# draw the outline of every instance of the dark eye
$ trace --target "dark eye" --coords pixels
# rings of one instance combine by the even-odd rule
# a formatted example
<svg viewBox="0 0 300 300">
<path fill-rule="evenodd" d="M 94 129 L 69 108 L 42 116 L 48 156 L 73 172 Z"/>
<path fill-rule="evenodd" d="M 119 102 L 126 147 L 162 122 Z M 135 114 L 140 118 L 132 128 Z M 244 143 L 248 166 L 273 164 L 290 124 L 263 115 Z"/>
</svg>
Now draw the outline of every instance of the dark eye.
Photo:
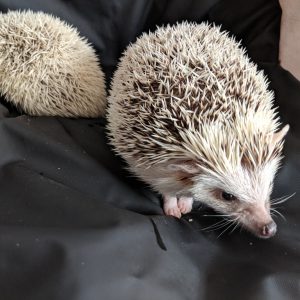
<svg viewBox="0 0 300 300">
<path fill-rule="evenodd" d="M 233 195 L 224 191 L 222 193 L 222 198 L 227 201 L 232 201 L 236 200 L 236 197 Z"/>
</svg>

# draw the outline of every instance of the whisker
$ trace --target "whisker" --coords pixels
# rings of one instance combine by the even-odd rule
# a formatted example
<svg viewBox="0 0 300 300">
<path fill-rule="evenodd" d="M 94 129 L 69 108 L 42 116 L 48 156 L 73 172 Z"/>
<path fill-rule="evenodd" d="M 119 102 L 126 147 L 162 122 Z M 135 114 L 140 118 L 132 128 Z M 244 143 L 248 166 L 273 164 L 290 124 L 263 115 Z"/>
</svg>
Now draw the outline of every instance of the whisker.
<svg viewBox="0 0 300 300">
<path fill-rule="evenodd" d="M 272 202 L 280 200 L 286 197 L 288 195 L 286 195 L 276 198 L 269 200 Z"/>
<path fill-rule="evenodd" d="M 220 226 L 222 223 L 226 223 L 229 221 L 227 220 L 222 219 L 222 220 L 215 223 L 211 225 L 201 229 L 202 230 L 212 229 L 212 228 Z"/>
<path fill-rule="evenodd" d="M 208 232 L 216 231 L 221 229 L 225 227 L 226 226 L 232 222 L 230 221 L 227 222 L 222 224 L 221 224 L 218 226 L 207 231 Z"/>
<path fill-rule="evenodd" d="M 224 223 L 224 220 L 221 220 L 223 221 L 218 222 L 206 227 L 202 228 L 201 229 L 201 230 L 206 231 L 210 229 L 212 229 L 219 226 L 223 223 Z"/>
<path fill-rule="evenodd" d="M 276 199 L 272 199 L 271 202 L 272 205 L 275 205 L 285 202 L 296 194 L 297 193 L 294 193 L 288 196 L 284 196 Z"/>
<path fill-rule="evenodd" d="M 232 223 L 228 225 L 217 237 L 217 239 L 220 237 L 229 229 L 234 225 L 235 225 L 235 223 L 232 219 L 230 223 Z"/>
<path fill-rule="evenodd" d="M 212 215 L 214 214 L 210 215 L 206 214 L 201 216 L 210 217 L 230 217 L 232 216 L 228 214 L 224 214 L 222 215 L 218 214 Z"/>
<path fill-rule="evenodd" d="M 242 230 L 244 230 L 244 224 L 242 223 L 240 223 L 240 231 L 239 231 L 241 234 Z"/>
<path fill-rule="evenodd" d="M 232 234 L 234 231 L 239 225 L 238 218 L 235 222 L 236 224 L 232 230 L 231 230 L 229 234 Z"/>
<path fill-rule="evenodd" d="M 274 208 L 269 209 L 271 210 L 272 213 L 273 211 L 273 215 L 277 215 L 276 214 L 280 216 L 285 222 L 286 220 L 286 219 L 279 211 Z"/>
<path fill-rule="evenodd" d="M 237 217 L 233 219 L 228 220 L 231 221 L 227 224 L 229 225 L 216 237 L 218 238 L 222 235 L 234 225 L 235 225 L 235 224 L 238 219 L 238 217 Z"/>
<path fill-rule="evenodd" d="M 223 235 L 223 234 L 234 226 L 230 233 L 231 233 L 237 228 L 239 224 L 238 219 L 239 221 L 239 217 L 237 216 L 233 219 L 232 220 L 233 215 L 223 214 L 225 215 L 220 215 L 216 214 L 218 215 L 204 215 L 202 216 L 215 217 L 225 217 L 225 219 L 219 221 L 207 227 L 200 229 L 204 231 L 210 232 L 214 231 L 219 230 L 225 227 L 222 231 L 217 237 L 218 238 Z"/>
</svg>

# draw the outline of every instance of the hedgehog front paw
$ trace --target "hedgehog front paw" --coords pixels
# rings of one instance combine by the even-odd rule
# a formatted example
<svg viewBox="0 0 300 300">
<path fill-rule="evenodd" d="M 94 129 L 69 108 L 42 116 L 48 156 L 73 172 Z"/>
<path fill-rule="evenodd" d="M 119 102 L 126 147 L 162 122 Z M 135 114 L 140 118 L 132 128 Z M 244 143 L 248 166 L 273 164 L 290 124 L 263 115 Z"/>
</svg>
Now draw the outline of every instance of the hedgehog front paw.
<svg viewBox="0 0 300 300">
<path fill-rule="evenodd" d="M 169 208 L 164 208 L 164 211 L 166 215 L 173 216 L 177 218 L 181 218 L 181 213 L 178 207 L 171 207 Z"/>
<path fill-rule="evenodd" d="M 177 200 L 176 196 L 172 196 L 166 195 L 163 197 L 164 203 L 163 207 L 165 215 L 175 216 L 173 217 L 180 218 L 181 216 L 181 212 L 178 206 L 177 201 Z"/>
<path fill-rule="evenodd" d="M 190 212 L 191 212 L 193 203 L 193 199 L 192 197 L 180 196 L 178 202 L 178 207 L 180 211 L 182 214 L 186 214 Z"/>
</svg>

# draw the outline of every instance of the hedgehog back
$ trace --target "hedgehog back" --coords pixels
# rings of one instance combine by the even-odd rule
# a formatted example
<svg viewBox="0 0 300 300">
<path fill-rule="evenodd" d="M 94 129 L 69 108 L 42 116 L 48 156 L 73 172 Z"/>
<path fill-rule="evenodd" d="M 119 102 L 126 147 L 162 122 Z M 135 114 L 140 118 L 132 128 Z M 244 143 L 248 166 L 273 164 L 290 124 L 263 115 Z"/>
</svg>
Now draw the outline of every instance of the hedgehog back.
<svg viewBox="0 0 300 300">
<path fill-rule="evenodd" d="M 150 164 L 166 161 L 171 158 L 200 158 L 211 162 L 211 153 L 215 152 L 215 160 L 220 155 L 219 150 L 232 163 L 240 161 L 242 153 L 247 150 L 256 163 L 271 156 L 266 148 L 270 134 L 274 132 L 279 125 L 272 107 L 273 93 L 267 89 L 268 83 L 262 71 L 258 71 L 257 67 L 247 56 L 244 49 L 234 39 L 214 25 L 182 23 L 174 26 L 163 27 L 152 33 L 144 34 L 133 44 L 128 47 L 122 58 L 113 80 L 109 100 L 108 116 L 111 141 L 117 152 L 126 159 L 134 159 L 140 164 Z"/>
</svg>

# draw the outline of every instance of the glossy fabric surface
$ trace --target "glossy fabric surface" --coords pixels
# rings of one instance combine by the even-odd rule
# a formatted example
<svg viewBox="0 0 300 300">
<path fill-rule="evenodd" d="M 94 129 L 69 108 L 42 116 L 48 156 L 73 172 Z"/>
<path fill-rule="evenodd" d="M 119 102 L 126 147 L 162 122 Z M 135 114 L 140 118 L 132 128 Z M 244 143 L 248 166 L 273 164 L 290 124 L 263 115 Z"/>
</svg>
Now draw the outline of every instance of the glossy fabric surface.
<svg viewBox="0 0 300 300">
<path fill-rule="evenodd" d="M 29 8 L 52 13 L 73 24 L 87 37 L 99 54 L 108 84 L 122 52 L 128 44 L 144 31 L 154 30 L 157 25 L 185 20 L 200 22 L 206 20 L 220 24 L 241 39 L 249 54 L 269 76 L 283 122 L 292 125 L 286 140 L 284 164 L 277 177 L 273 196 L 277 197 L 298 192 L 295 196 L 281 206 L 280 211 L 287 219 L 277 218 L 278 232 L 274 239 L 260 240 L 244 231 L 227 232 L 219 237 L 221 231 L 203 231 L 202 229 L 218 221 L 219 217 L 204 217 L 212 211 L 196 207 L 193 213 L 180 220 L 164 216 L 160 204 L 160 197 L 124 170 L 124 163 L 112 153 L 105 136 L 105 120 L 89 119 L 35 118 L 18 114 L 3 100 L 0 109 L 0 300 L 99 300 L 136 300 L 181 300 L 260 299 L 265 300 L 300 299 L 300 100 L 300 82 L 278 65 L 278 50 L 281 10 L 278 2 L 274 0 L 239 1 L 235 0 L 212 1 L 118 0 L 69 0 L 62 1 L 0 0 L 0 10 Z"/>
</svg>

